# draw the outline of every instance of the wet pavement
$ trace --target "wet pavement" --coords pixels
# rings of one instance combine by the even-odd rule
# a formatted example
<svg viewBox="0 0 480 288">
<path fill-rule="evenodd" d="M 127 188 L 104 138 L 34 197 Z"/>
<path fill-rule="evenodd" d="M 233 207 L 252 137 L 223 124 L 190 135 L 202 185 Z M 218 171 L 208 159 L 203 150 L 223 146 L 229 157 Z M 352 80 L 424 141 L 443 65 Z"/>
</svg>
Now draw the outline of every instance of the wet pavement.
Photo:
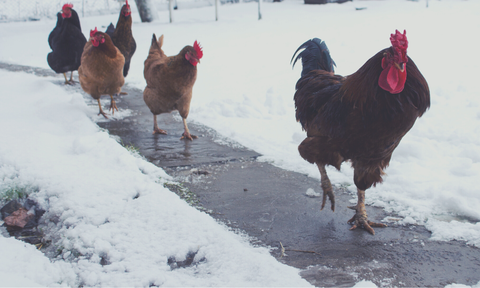
<svg viewBox="0 0 480 288">
<path fill-rule="evenodd" d="M 393 220 L 387 228 L 377 228 L 375 237 L 361 229 L 350 231 L 346 221 L 353 216 L 353 211 L 346 207 L 355 203 L 356 197 L 341 188 L 336 188 L 336 208 L 335 213 L 326 208 L 320 212 L 321 198 L 306 196 L 307 189 L 312 188 L 317 192 L 321 190 L 319 181 L 301 174 L 280 169 L 268 163 L 257 161 L 259 154 L 217 134 L 214 130 L 195 123 L 188 123 L 191 133 L 200 137 L 192 142 L 179 140 L 183 131 L 183 125 L 178 114 L 164 114 L 159 117 L 159 127 L 168 131 L 170 135 L 152 135 L 153 117 L 143 101 L 142 91 L 127 86 L 122 89 L 129 94 L 120 96 L 116 103 L 119 108 L 133 110 L 132 115 L 119 120 L 112 119 L 97 124 L 120 138 L 124 144 L 136 146 L 143 156 L 156 165 L 163 168 L 195 196 L 199 205 L 215 218 L 237 231 L 248 234 L 255 245 L 266 245 L 272 247 L 271 254 L 280 262 L 302 269 L 301 275 L 313 285 L 323 287 L 350 287 L 362 279 L 369 280 L 381 287 L 401 286 L 406 287 L 444 286 L 452 283 L 474 285 L 480 281 L 480 249 L 467 245 L 462 241 L 439 242 L 429 240 L 430 234 L 423 226 L 398 226 Z M 49 70 L 0 63 L 0 68 L 12 71 L 24 71 L 41 76 L 56 76 Z M 387 215 L 382 209 L 367 206 L 368 217 L 374 221 L 390 217 L 395 220 L 395 215 Z M 59 75 L 53 82 L 63 86 L 63 76 Z M 79 84 L 68 89 L 80 90 Z"/>
</svg>

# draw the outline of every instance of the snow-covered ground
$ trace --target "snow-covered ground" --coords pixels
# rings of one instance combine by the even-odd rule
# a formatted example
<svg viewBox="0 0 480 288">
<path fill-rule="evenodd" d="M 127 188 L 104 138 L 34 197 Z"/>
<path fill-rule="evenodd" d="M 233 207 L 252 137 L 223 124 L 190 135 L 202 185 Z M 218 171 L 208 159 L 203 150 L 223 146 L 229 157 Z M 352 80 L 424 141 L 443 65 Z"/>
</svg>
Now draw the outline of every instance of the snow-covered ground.
<svg viewBox="0 0 480 288">
<path fill-rule="evenodd" d="M 53 243 L 59 255 L 58 261 L 51 263 L 34 246 L 0 236 L 0 285 L 29 286 L 32 281 L 40 285 L 97 286 L 113 287 L 162 285 L 167 286 L 299 286 L 309 285 L 298 274 L 297 269 L 281 264 L 269 254 L 268 249 L 252 247 L 245 235 L 235 234 L 206 214 L 191 207 L 163 185 L 170 177 L 159 168 L 137 156 L 133 155 L 92 121 L 97 112 L 86 104 L 82 94 L 68 92 L 45 79 L 25 74 L 0 71 L 0 86 L 3 90 L 0 108 L 0 188 L 4 191 L 13 188 L 37 191 L 31 194 L 48 212 L 42 217 L 49 223 L 46 229 L 62 240 Z M 169 260 L 183 261 L 195 254 L 193 267 L 170 269 Z M 102 267 L 101 259 L 110 264 Z"/>
<path fill-rule="evenodd" d="M 416 63 L 430 85 L 432 106 L 401 142 L 394 154 L 384 183 L 367 191 L 367 203 L 381 207 L 402 219 L 397 223 L 425 225 L 432 233 L 432 240 L 463 240 L 480 247 L 480 99 L 476 85 L 480 61 L 475 55 L 478 41 L 480 1 L 430 0 L 428 9 L 425 0 L 354 1 L 343 4 L 305 5 L 299 0 L 288 0 L 280 3 L 263 3 L 262 20 L 258 21 L 257 2 L 221 6 L 217 23 L 213 7 L 175 11 L 173 24 L 168 23 L 168 12 L 160 10 L 160 21 L 142 24 L 134 10 L 133 32 L 138 46 L 126 82 L 141 89 L 145 86 L 143 67 L 153 33 L 165 35 L 164 50 L 168 56 L 175 54 L 184 46 L 198 40 L 204 48 L 204 56 L 199 67 L 189 119 L 212 127 L 220 133 L 264 155 L 261 160 L 318 178 L 318 169 L 298 156 L 297 145 L 306 137 L 294 116 L 293 96 L 295 84 L 300 75 L 301 65 L 292 70 L 290 60 L 294 52 L 305 40 L 317 37 L 325 40 L 337 65 L 336 73 L 350 75 L 378 51 L 390 45 L 388 36 L 396 30 L 406 29 L 409 42 L 408 54 Z M 279 264 L 265 248 L 251 247 L 246 236 L 233 233 L 207 215 L 192 208 L 162 186 L 170 178 L 162 170 L 131 154 L 95 125 L 97 106 L 87 106 L 82 94 L 69 92 L 52 84 L 49 78 L 37 78 L 30 75 L 0 71 L 0 136 L 0 192 L 13 187 L 36 187 L 32 196 L 48 210 L 45 216 L 56 220 L 50 226 L 62 239 L 58 249 L 67 261 L 51 262 L 33 247 L 15 240 L 0 237 L 0 279 L 26 279 L 20 285 L 27 285 L 144 286 L 152 284 L 170 286 L 299 286 L 308 284 L 299 277 L 296 269 Z M 56 21 L 46 19 L 36 22 L 0 23 L 0 61 L 47 68 L 46 56 L 50 51 L 47 38 Z M 116 23 L 118 14 L 80 18 L 84 34 L 89 35 L 90 29 Z M 332 182 L 354 189 L 351 167 L 344 165 L 341 172 L 329 169 Z M 170 270 L 167 259 L 184 260 L 188 253 L 197 253 L 193 267 Z M 22 273 L 18 268 L 25 262 L 42 266 L 32 274 Z M 83 255 L 77 263 L 68 261 L 77 254 Z M 101 258 L 108 260 L 110 265 L 100 266 Z"/>
</svg>

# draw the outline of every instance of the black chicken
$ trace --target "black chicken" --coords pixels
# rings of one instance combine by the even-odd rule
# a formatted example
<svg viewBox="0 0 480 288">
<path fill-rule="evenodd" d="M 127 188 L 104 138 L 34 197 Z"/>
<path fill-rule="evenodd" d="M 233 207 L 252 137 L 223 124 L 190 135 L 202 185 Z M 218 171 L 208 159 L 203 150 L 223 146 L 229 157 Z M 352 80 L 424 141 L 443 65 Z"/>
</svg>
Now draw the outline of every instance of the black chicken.
<svg viewBox="0 0 480 288">
<path fill-rule="evenodd" d="M 136 50 L 136 43 L 133 37 L 132 32 L 132 22 L 131 9 L 128 1 L 123 5 L 119 15 L 119 19 L 115 28 L 111 22 L 105 33 L 110 36 L 114 44 L 120 51 L 125 57 L 125 62 L 123 72 L 124 77 L 126 77 L 128 73 L 131 59 L 134 54 Z"/>
<path fill-rule="evenodd" d="M 81 30 L 79 18 L 72 4 L 65 4 L 62 9 L 62 13 L 57 13 L 57 22 L 56 26 L 49 35 L 48 40 L 50 46 L 53 51 L 48 54 L 47 59 L 49 66 L 57 73 L 63 73 L 65 78 L 65 84 L 73 84 L 73 71 L 78 70 L 81 61 L 81 57 L 86 41 L 86 39 Z M 67 78 L 66 72 L 71 71 L 70 81 Z"/>
</svg>

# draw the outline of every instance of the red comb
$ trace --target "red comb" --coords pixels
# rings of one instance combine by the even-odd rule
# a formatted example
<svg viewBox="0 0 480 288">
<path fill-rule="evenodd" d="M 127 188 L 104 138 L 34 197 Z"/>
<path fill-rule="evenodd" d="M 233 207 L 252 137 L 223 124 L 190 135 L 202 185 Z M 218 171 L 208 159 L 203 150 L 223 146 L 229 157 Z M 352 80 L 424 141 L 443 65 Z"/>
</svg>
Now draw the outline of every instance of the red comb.
<svg viewBox="0 0 480 288">
<path fill-rule="evenodd" d="M 94 37 L 94 36 L 98 31 L 96 26 L 95 29 L 90 31 L 90 37 Z"/>
<path fill-rule="evenodd" d="M 203 57 L 203 53 L 202 48 L 197 41 L 195 41 L 193 47 L 195 49 L 198 59 L 201 59 Z"/>
<path fill-rule="evenodd" d="M 390 39 L 393 47 L 402 51 L 406 51 L 408 47 L 408 41 L 406 36 L 406 32 L 405 29 L 403 34 L 396 30 L 395 34 L 391 34 L 391 35 Z"/>
<path fill-rule="evenodd" d="M 130 5 L 128 4 L 128 0 L 126 0 L 126 2 L 124 6 L 122 8 L 121 13 L 126 17 L 132 14 L 131 13 Z"/>
<path fill-rule="evenodd" d="M 67 3 L 63 5 L 62 10 L 64 10 L 68 8 L 71 8 L 69 9 L 73 8 L 73 4 L 71 3 Z"/>
</svg>

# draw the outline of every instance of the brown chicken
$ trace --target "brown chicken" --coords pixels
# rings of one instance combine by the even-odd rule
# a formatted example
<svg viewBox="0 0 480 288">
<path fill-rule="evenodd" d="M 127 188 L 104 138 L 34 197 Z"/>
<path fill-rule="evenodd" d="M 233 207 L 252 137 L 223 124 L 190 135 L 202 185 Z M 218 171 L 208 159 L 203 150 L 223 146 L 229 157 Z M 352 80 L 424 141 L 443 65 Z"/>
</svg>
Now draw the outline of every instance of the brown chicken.
<svg viewBox="0 0 480 288">
<path fill-rule="evenodd" d="M 399 144 L 403 136 L 411 129 L 415 122 L 430 107 L 430 96 L 428 84 L 410 57 L 406 55 L 408 44 L 406 33 L 397 32 L 390 37 L 392 46 L 382 50 L 372 57 L 354 74 L 344 77 L 334 74 L 334 63 L 324 42 L 317 38 L 308 41 L 299 47 L 292 58 L 293 59 L 299 50 L 306 48 L 296 57 L 294 64 L 301 57 L 303 66 L 302 77 L 298 80 L 294 97 L 296 108 L 296 118 L 307 133 L 307 137 L 298 147 L 301 156 L 310 163 L 315 163 L 319 168 L 323 193 L 322 210 L 328 197 L 334 211 L 335 201 L 332 186 L 325 169 L 327 164 L 339 169 L 343 161 L 350 161 L 354 171 L 354 182 L 357 188 L 358 203 L 350 208 L 356 211 L 354 217 L 347 222 L 353 223 L 351 230 L 361 226 L 374 235 L 373 227 L 385 227 L 386 225 L 369 221 L 367 215 L 365 205 L 365 190 L 382 182 L 383 171 L 388 165 L 394 150 Z"/>
<path fill-rule="evenodd" d="M 78 70 L 80 83 L 83 90 L 98 101 L 99 109 L 99 113 L 106 118 L 108 118 L 102 109 L 100 99 L 101 95 L 109 95 L 111 98 L 111 104 L 109 110 L 112 110 L 112 116 L 115 110 L 118 110 L 113 96 L 120 93 L 124 82 L 123 70 L 125 59 L 121 52 L 116 48 L 108 35 L 98 31 L 96 27 L 95 30 L 91 30 L 89 40 L 85 45 L 81 60 L 81 64 Z"/>
<path fill-rule="evenodd" d="M 187 139 L 191 140 L 198 137 L 190 134 L 186 121 L 189 111 L 193 86 L 196 80 L 197 74 L 197 67 L 196 67 L 203 55 L 202 49 L 196 40 L 193 46 L 185 46 L 178 55 L 167 57 L 162 50 L 164 36 L 162 35 L 158 40 L 154 34 L 147 59 L 145 61 L 144 74 L 147 84 L 143 94 L 144 100 L 154 117 L 154 127 L 153 134 L 167 134 L 166 131 L 158 128 L 157 119 L 157 115 L 173 111 L 178 110 L 183 120 L 184 128 L 184 132 L 181 139 Z"/>
<path fill-rule="evenodd" d="M 110 24 L 109 28 L 106 32 L 111 38 L 114 44 L 120 51 L 125 57 L 125 62 L 123 72 L 123 76 L 126 77 L 128 73 L 131 59 L 134 54 L 136 50 L 136 43 L 133 37 L 132 32 L 132 19 L 130 6 L 126 0 L 126 4 L 122 6 L 117 24 L 113 30 L 113 24 Z"/>
</svg>

